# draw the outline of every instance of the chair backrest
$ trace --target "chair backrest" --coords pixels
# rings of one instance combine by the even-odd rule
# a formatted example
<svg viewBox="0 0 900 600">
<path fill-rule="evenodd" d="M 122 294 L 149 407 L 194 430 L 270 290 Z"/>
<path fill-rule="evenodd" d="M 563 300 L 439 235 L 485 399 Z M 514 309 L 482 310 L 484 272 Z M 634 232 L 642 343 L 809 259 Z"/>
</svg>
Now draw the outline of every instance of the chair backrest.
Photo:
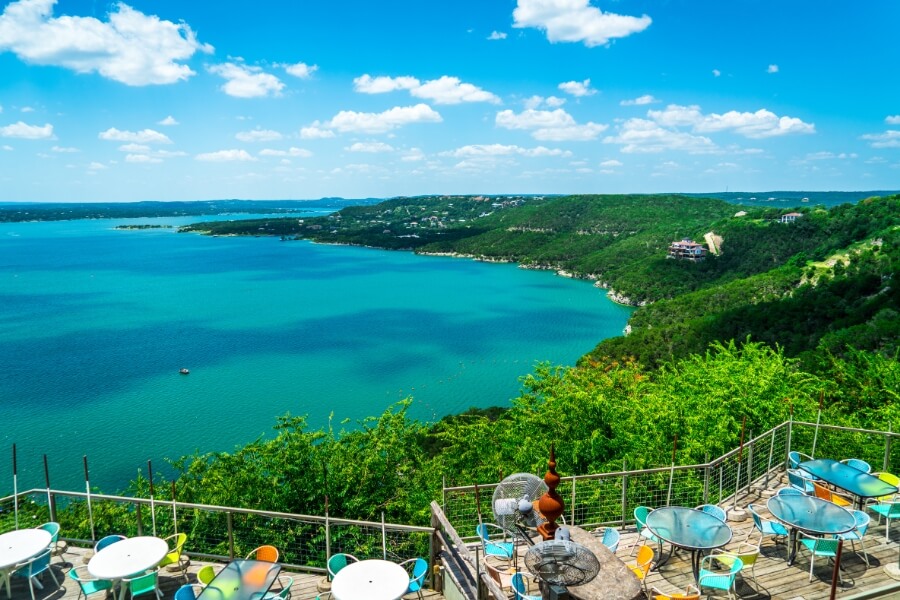
<svg viewBox="0 0 900 600">
<path fill-rule="evenodd" d="M 523 576 L 520 572 L 516 572 L 512 577 L 511 583 L 516 600 L 528 597 L 526 583 Z"/>
<path fill-rule="evenodd" d="M 17 571 L 21 572 L 30 578 L 44 571 L 49 568 L 51 553 L 50 549 L 48 548 L 30 560 Z"/>
<path fill-rule="evenodd" d="M 732 583 L 736 577 L 736 575 L 740 572 L 744 565 L 744 563 L 741 558 L 736 558 L 730 567 L 728 575 L 731 577 Z"/>
<path fill-rule="evenodd" d="M 333 577 L 342 569 L 352 562 L 356 562 L 358 559 L 352 555 L 344 553 L 338 553 L 331 556 L 328 560 L 327 567 L 329 574 Z"/>
<path fill-rule="evenodd" d="M 176 592 L 174 596 L 174 600 L 196 600 L 196 595 L 192 585 L 187 584 L 181 586 Z"/>
<path fill-rule="evenodd" d="M 853 514 L 855 523 L 855 528 L 860 537 L 865 535 L 871 519 L 869 515 L 863 511 L 854 509 L 850 511 Z"/>
<path fill-rule="evenodd" d="M 794 487 L 784 487 L 786 488 L 781 488 L 777 490 L 776 494 L 779 496 L 800 495 L 805 495 L 803 491 Z"/>
<path fill-rule="evenodd" d="M 607 527 L 604 531 L 602 539 L 602 544 L 609 548 L 614 553 L 616 552 L 620 539 L 620 533 L 615 528 Z"/>
<path fill-rule="evenodd" d="M 893 474 L 886 472 L 881 472 L 876 474 L 879 479 L 893 486 L 900 488 L 900 478 Z M 889 494 L 887 495 L 876 498 L 876 500 L 881 501 L 889 501 L 894 498 L 895 494 Z"/>
<path fill-rule="evenodd" d="M 489 539 L 489 534 L 487 524 L 481 523 L 476 526 L 476 532 L 483 544 L 485 542 Z"/>
<path fill-rule="evenodd" d="M 816 537 L 814 542 L 813 553 L 823 552 L 824 553 L 836 553 L 840 539 L 832 538 Z"/>
<path fill-rule="evenodd" d="M 645 506 L 639 506 L 634 509 L 634 515 L 638 532 L 640 532 L 646 525 L 646 519 L 649 514 L 653 509 L 649 507 Z"/>
<path fill-rule="evenodd" d="M 294 581 L 293 577 L 285 575 L 281 575 L 278 579 L 281 589 L 277 594 L 276 597 L 282 600 L 288 600 L 291 598 Z"/>
<path fill-rule="evenodd" d="M 801 471 L 797 469 L 787 469 L 787 475 L 789 484 L 794 487 L 805 492 L 811 491 L 812 479 L 806 475 Z"/>
<path fill-rule="evenodd" d="M 636 565 L 640 574 L 634 573 L 641 579 L 645 578 L 651 567 L 654 556 L 654 552 L 651 546 L 646 545 L 642 545 L 638 551 L 636 558 Z"/>
<path fill-rule="evenodd" d="M 716 505 L 710 504 L 704 504 L 696 507 L 696 509 L 708 514 L 714 516 L 718 518 L 724 522 L 727 518 L 726 512 L 720 507 Z"/>
<path fill-rule="evenodd" d="M 407 593 L 415 592 L 422 589 L 425 577 L 428 572 L 428 564 L 426 560 L 421 558 L 416 558 L 415 557 L 410 575 L 410 580 Z"/>
<path fill-rule="evenodd" d="M 256 548 L 247 555 L 247 558 L 254 558 L 255 560 L 271 562 L 278 562 L 279 556 L 279 552 L 277 548 L 271 545 L 264 545 Z"/>
<path fill-rule="evenodd" d="M 832 501 L 832 492 L 817 482 L 813 482 L 815 496 L 821 499 Z"/>
<path fill-rule="evenodd" d="M 77 582 L 85 596 L 104 590 L 108 590 L 112 588 L 112 582 L 107 580 L 101 580 L 93 578 L 88 572 L 86 565 L 72 567 L 67 576 Z"/>
<path fill-rule="evenodd" d="M 762 519 L 756 510 L 753 504 L 748 504 L 747 507 L 748 510 L 751 514 L 755 527 L 761 532 L 763 531 L 763 526 Z"/>
<path fill-rule="evenodd" d="M 801 457 L 799 452 L 795 451 L 790 451 L 788 454 L 790 468 L 794 469 L 798 468 L 800 462 L 802 462 Z"/>
<path fill-rule="evenodd" d="M 60 527 L 59 523 L 53 522 L 48 522 L 39 526 L 38 528 L 46 531 L 51 534 L 51 543 L 57 543 L 59 535 Z"/>
<path fill-rule="evenodd" d="M 852 467 L 864 472 L 869 473 L 871 472 L 871 468 L 870 464 L 863 460 L 854 458 L 850 458 L 840 462 L 842 462 L 848 466 Z"/>
<path fill-rule="evenodd" d="M 127 538 L 123 535 L 114 534 L 108 535 L 100 539 L 96 544 L 94 549 L 96 553 L 97 552 L 110 545 L 123 540 Z"/>
<path fill-rule="evenodd" d="M 140 576 L 126 580 L 131 591 L 132 596 L 136 596 L 145 593 L 157 590 L 158 570 L 155 569 Z"/>
<path fill-rule="evenodd" d="M 502 590 L 504 586 L 501 574 L 499 570 L 495 567 L 486 561 L 480 563 L 484 566 L 486 571 L 491 578 L 497 583 L 498 587 Z"/>
<path fill-rule="evenodd" d="M 197 579 L 200 583 L 204 585 L 208 585 L 215 577 L 217 573 L 215 569 L 212 565 L 205 565 L 199 569 L 196 575 Z"/>
</svg>

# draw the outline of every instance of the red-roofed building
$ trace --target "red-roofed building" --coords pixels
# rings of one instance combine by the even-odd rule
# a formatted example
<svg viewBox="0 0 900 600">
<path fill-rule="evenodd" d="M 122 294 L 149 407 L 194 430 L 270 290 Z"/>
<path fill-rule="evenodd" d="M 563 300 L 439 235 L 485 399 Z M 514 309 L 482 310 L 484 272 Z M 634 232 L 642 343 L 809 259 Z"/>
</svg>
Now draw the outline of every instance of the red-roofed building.
<svg viewBox="0 0 900 600">
<path fill-rule="evenodd" d="M 706 256 L 707 250 L 702 244 L 697 243 L 690 239 L 686 238 L 679 241 L 673 242 L 669 247 L 667 258 L 672 258 L 684 260 L 697 261 L 703 260 Z"/>
</svg>

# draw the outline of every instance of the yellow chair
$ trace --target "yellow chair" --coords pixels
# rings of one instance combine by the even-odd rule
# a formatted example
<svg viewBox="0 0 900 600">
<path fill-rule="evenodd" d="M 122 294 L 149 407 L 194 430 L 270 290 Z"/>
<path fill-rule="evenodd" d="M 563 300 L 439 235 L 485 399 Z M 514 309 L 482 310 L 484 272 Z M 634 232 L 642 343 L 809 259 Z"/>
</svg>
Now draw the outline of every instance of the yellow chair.
<svg viewBox="0 0 900 600">
<path fill-rule="evenodd" d="M 252 558 L 256 560 L 277 563 L 279 558 L 279 553 L 278 549 L 270 545 L 265 545 L 258 547 L 249 553 L 246 557 L 248 559 Z"/>
<path fill-rule="evenodd" d="M 881 480 L 900 489 L 900 477 L 887 472 L 872 473 Z M 890 494 L 879 497 L 869 500 L 871 501 L 880 502 L 891 502 L 895 501 L 895 497 L 898 494 Z"/>
<path fill-rule="evenodd" d="M 760 550 L 759 545 L 762 539 L 760 534 L 760 538 L 756 545 L 748 542 L 742 542 L 735 550 L 723 550 L 719 549 L 713 550 L 711 554 L 717 561 L 730 569 L 734 563 L 736 559 L 740 559 L 744 567 L 749 567 L 752 580 L 756 586 L 755 565 L 760 555 Z"/>
<path fill-rule="evenodd" d="M 186 583 L 188 582 L 187 571 L 188 561 L 182 557 L 182 553 L 183 547 L 187 540 L 188 536 L 184 533 L 177 533 L 164 539 L 168 543 L 170 550 L 159 564 L 157 568 L 161 569 L 172 564 L 177 564 L 182 573 Z"/>
<path fill-rule="evenodd" d="M 841 507 L 852 506 L 853 502 L 849 499 L 842 496 L 825 487 L 817 482 L 813 482 L 814 491 L 816 497 L 829 501 Z"/>
<path fill-rule="evenodd" d="M 700 600 L 700 591 L 695 585 L 690 584 L 684 593 L 678 592 L 671 594 L 667 594 L 660 591 L 656 587 L 651 587 L 650 598 L 653 600 Z"/>
<path fill-rule="evenodd" d="M 205 586 L 209 584 L 215 577 L 218 574 L 215 568 L 211 565 L 205 565 L 199 569 L 196 575 L 198 581 L 201 585 Z"/>
<path fill-rule="evenodd" d="M 631 570 L 640 581 L 643 587 L 645 594 L 647 594 L 646 578 L 652 566 L 654 558 L 654 552 L 652 547 L 647 545 L 642 545 L 637 552 L 636 561 L 636 565 L 628 565 Z"/>
</svg>

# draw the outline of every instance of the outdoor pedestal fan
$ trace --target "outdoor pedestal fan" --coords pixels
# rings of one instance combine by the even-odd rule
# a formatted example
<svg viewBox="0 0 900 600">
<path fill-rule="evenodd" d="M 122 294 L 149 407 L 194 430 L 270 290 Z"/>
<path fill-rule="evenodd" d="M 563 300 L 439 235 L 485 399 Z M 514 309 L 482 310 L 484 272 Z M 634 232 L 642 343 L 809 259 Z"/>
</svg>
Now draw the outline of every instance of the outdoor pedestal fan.
<svg viewBox="0 0 900 600">
<path fill-rule="evenodd" d="M 579 544 L 564 539 L 556 539 L 538 543 L 529 549 L 525 556 L 525 564 L 530 572 L 547 584 L 544 598 L 548 600 L 562 600 L 570 598 L 566 589 L 567 586 L 575 586 L 587 583 L 595 578 L 600 569 L 599 561 L 589 549 Z"/>
<path fill-rule="evenodd" d="M 536 527 L 545 521 L 543 517 L 535 508 L 534 503 L 549 489 L 543 480 L 535 475 L 528 473 L 517 473 L 504 478 L 495 489 L 492 499 L 492 509 L 495 521 L 499 526 L 514 536 L 520 533 L 530 543 L 530 536 L 524 531 L 522 527 Z"/>
</svg>

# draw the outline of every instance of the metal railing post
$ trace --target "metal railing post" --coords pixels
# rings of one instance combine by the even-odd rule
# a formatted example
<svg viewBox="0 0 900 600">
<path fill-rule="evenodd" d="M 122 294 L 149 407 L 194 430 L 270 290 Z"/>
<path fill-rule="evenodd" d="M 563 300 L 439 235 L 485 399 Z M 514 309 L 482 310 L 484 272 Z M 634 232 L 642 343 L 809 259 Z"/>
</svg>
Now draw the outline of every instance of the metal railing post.
<svg viewBox="0 0 900 600">
<path fill-rule="evenodd" d="M 709 456 L 708 452 L 705 456 L 704 476 L 703 487 L 703 504 L 709 504 L 709 487 L 710 473 Z"/>
<path fill-rule="evenodd" d="M 142 508 L 141 504 L 136 502 L 135 504 L 137 528 L 138 536 L 143 536 L 142 512 Z"/>
<path fill-rule="evenodd" d="M 786 438 L 786 443 L 784 457 L 784 461 L 785 469 L 790 468 L 789 453 L 791 451 L 792 437 L 792 430 L 793 416 L 792 412 L 789 421 L 788 419 Z"/>
<path fill-rule="evenodd" d="M 723 493 L 723 483 L 724 469 L 725 461 L 720 462 L 718 467 L 719 471 L 719 495 L 717 501 L 717 503 L 721 502 L 724 498 Z"/>
<path fill-rule="evenodd" d="M 230 511 L 226 512 L 227 531 L 229 554 L 230 559 L 234 560 L 235 554 L 234 540 L 233 521 L 233 513 Z"/>
<path fill-rule="evenodd" d="M 572 478 L 571 505 L 570 512 L 570 520 L 572 526 L 576 526 L 575 517 L 576 488 L 576 478 L 574 475 Z"/>
<path fill-rule="evenodd" d="M 627 475 L 623 474 L 626 472 L 626 461 L 623 460 L 623 464 L 622 473 L 623 471 L 622 482 L 621 502 L 622 510 L 622 528 L 624 528 L 626 524 L 627 518 Z"/>
<path fill-rule="evenodd" d="M 753 478 L 753 463 L 755 443 L 753 435 L 753 430 L 750 433 L 750 439 L 751 441 L 749 445 L 748 458 L 747 476 L 748 480 L 746 489 L 748 493 L 750 489 Z"/>
<path fill-rule="evenodd" d="M 772 466 L 772 462 L 774 453 L 775 436 L 776 430 L 774 427 L 771 431 L 771 437 L 770 446 L 765 477 L 765 482 L 764 487 L 768 488 Z"/>
<path fill-rule="evenodd" d="M 889 472 L 890 470 L 890 455 L 892 435 L 891 434 L 892 425 L 889 422 L 888 432 L 885 436 L 885 450 L 884 454 L 882 471 Z"/>
</svg>

